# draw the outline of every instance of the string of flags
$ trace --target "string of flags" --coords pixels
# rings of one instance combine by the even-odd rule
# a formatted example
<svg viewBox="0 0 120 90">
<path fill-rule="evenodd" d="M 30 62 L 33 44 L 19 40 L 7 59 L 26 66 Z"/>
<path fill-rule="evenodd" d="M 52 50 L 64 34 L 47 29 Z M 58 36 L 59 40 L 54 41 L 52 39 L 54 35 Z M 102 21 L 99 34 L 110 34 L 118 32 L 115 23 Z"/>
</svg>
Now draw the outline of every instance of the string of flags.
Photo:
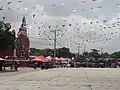
<svg viewBox="0 0 120 90">
<path fill-rule="evenodd" d="M 33 19 L 32 24 L 29 24 L 27 26 L 30 31 L 30 33 L 28 29 L 28 34 L 30 38 L 31 36 L 31 35 L 38 39 L 38 38 L 43 39 L 41 38 L 48 40 L 53 40 L 54 33 L 51 31 L 56 30 L 62 30 L 57 32 L 58 33 L 57 37 L 58 36 L 57 40 L 59 40 L 59 43 L 64 43 L 61 41 L 66 40 L 64 45 L 71 45 L 70 43 L 72 43 L 76 40 L 74 39 L 81 41 L 81 42 L 90 43 L 94 43 L 98 42 L 105 43 L 111 40 L 118 39 L 119 39 L 120 31 L 120 19 L 118 16 L 115 21 L 110 23 L 108 19 L 100 21 L 98 20 L 89 20 L 89 17 L 85 17 L 87 18 L 87 21 L 82 23 L 80 19 L 79 20 L 75 20 L 75 18 L 70 18 L 72 19 L 67 20 L 67 18 L 63 20 L 59 20 L 61 23 L 58 24 L 55 22 L 48 23 L 42 20 L 41 19 L 40 23 L 35 22 L 37 18 L 38 20 L 40 17 L 35 14 L 38 12 L 34 12 L 35 9 L 40 7 L 31 6 L 32 8 L 32 10 L 29 10 L 29 8 L 24 8 L 25 11 L 29 11 L 33 13 L 30 17 L 30 15 L 27 16 L 25 16 Z M 14 11 L 16 9 L 16 11 L 20 10 L 20 7 L 17 8 L 13 8 L 12 5 L 13 1 L 9 1 L 5 3 L 8 5 L 8 9 L 6 9 L 6 6 L 2 6 L 2 4 L 1 3 L 0 9 L 0 13 L 4 13 L 4 11 L 8 10 L 8 11 L 12 10 Z M 96 9 L 103 9 L 105 8 L 101 5 L 99 5 L 95 7 L 89 7 L 89 9 L 80 9 L 84 12 L 93 10 L 91 11 L 94 11 Z M 6 15 L 1 17 L 3 21 L 8 20 L 10 20 L 12 23 L 12 19 L 16 17 L 11 16 L 7 17 Z M 88 4 L 90 2 L 95 2 L 98 0 L 82 0 L 81 2 L 84 6 L 84 4 Z M 59 5 L 54 4 L 50 6 L 55 8 L 61 5 L 63 8 L 66 4 L 63 3 Z M 15 1 L 19 4 L 25 3 L 24 2 L 24 0 L 18 0 L 20 1 Z M 78 10 L 74 8 L 70 10 L 73 12 L 77 12 Z M 17 19 L 21 18 L 22 16 L 17 15 L 16 18 Z M 44 13 L 40 13 L 41 17 L 44 16 Z M 118 3 L 114 4 L 117 6 L 120 6 L 120 4 Z M 73 20 L 75 22 L 72 22 Z M 53 24 L 51 24 L 51 23 L 55 23 Z M 70 22 L 68 21 L 72 21 Z M 32 25 L 32 28 L 31 26 Z M 68 39 L 69 38 L 71 39 Z"/>
</svg>

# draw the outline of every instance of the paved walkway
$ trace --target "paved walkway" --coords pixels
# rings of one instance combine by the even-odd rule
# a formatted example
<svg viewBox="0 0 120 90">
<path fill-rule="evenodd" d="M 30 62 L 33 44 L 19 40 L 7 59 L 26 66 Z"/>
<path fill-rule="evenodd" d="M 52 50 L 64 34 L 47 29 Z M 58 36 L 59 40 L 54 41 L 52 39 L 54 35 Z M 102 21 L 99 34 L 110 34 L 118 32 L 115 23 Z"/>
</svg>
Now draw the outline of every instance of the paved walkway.
<svg viewBox="0 0 120 90">
<path fill-rule="evenodd" d="M 86 68 L 88 69 L 78 68 L 74 69 L 64 68 L 57 68 L 55 69 L 43 70 L 39 70 L 26 73 L 23 73 L 19 75 L 17 74 L 9 76 L 0 77 L 0 90 L 120 90 L 120 69 L 99 69 L 94 69 Z"/>
<path fill-rule="evenodd" d="M 39 71 L 40 69 L 35 70 L 32 68 L 18 68 L 18 71 L 13 70 L 11 73 L 10 67 L 7 67 L 5 72 L 1 71 L 3 72 L 0 71 L 0 77 L 13 76 L 22 74 L 32 72 Z"/>
</svg>

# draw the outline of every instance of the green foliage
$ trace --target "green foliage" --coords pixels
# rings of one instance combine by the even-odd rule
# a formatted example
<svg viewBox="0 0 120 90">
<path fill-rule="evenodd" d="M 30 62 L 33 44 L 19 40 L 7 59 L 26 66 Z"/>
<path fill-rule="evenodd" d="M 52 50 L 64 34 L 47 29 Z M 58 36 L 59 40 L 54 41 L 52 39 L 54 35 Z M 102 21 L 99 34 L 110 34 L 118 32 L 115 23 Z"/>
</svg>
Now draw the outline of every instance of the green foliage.
<svg viewBox="0 0 120 90">
<path fill-rule="evenodd" d="M 7 49 L 11 50 L 12 49 L 13 51 L 14 47 L 14 42 L 16 38 L 15 37 L 15 30 L 11 31 L 10 32 L 11 27 L 10 23 L 5 23 L 2 21 L 0 21 L 0 51 L 3 51 Z"/>
<path fill-rule="evenodd" d="M 102 52 L 101 57 L 106 58 L 107 58 L 111 57 L 109 53 L 107 52 L 104 53 L 103 54 Z"/>
<path fill-rule="evenodd" d="M 44 56 L 49 56 L 49 55 L 53 56 L 54 50 L 52 49 L 47 48 L 45 49 L 40 49 L 30 48 L 30 55 L 35 56 L 43 55 Z M 56 55 L 57 53 L 56 57 L 62 57 L 67 58 L 71 58 L 75 56 L 75 54 L 70 52 L 69 48 L 68 48 L 62 47 L 64 48 L 60 48 L 56 49 Z"/>
<path fill-rule="evenodd" d="M 120 58 L 120 50 L 119 52 L 115 52 L 111 54 L 111 57 L 116 58 Z"/>
<path fill-rule="evenodd" d="M 43 55 L 44 56 L 48 56 L 53 54 L 53 50 L 51 49 L 40 49 L 30 48 L 30 55 L 35 56 Z"/>
</svg>

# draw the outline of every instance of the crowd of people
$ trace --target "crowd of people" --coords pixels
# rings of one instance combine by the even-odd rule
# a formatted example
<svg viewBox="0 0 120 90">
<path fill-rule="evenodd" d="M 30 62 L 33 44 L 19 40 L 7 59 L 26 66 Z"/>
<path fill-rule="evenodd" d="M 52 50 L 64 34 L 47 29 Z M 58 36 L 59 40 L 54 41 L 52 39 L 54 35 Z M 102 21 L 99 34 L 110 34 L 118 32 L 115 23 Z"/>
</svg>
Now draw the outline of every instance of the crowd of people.
<svg viewBox="0 0 120 90">
<path fill-rule="evenodd" d="M 13 68 L 16 72 L 18 70 L 19 64 L 17 61 L 12 61 L 0 60 L 0 71 L 5 71 L 6 69 L 6 67 L 10 67 L 10 70 L 13 71 Z"/>
<path fill-rule="evenodd" d="M 98 62 L 94 61 L 79 61 L 79 62 L 74 60 L 73 61 L 62 63 L 58 62 L 60 63 L 47 62 L 43 62 L 29 61 L 28 63 L 28 67 L 31 67 L 35 69 L 39 68 L 43 69 L 56 68 L 69 68 L 67 67 L 76 68 L 120 68 L 120 64 L 118 63 L 115 62 L 117 61 L 108 61 L 110 60 L 106 61 L 102 62 L 104 61 L 96 61 Z M 11 72 L 13 69 L 15 70 L 16 72 L 19 66 L 19 63 L 17 61 L 13 60 L 9 60 L 9 62 L 6 60 L 0 60 L 0 71 L 5 71 L 5 67 L 10 67 Z"/>
</svg>

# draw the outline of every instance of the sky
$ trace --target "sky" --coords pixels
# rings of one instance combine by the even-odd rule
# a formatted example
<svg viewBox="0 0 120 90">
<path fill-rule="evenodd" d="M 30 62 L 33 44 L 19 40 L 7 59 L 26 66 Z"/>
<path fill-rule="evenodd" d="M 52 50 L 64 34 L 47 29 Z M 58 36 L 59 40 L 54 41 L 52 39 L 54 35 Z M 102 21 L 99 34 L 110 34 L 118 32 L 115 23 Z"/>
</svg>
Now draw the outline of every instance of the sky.
<svg viewBox="0 0 120 90">
<path fill-rule="evenodd" d="M 53 48 L 54 40 L 53 42 L 54 37 L 54 33 L 53 30 L 57 30 L 57 47 L 68 47 L 73 52 L 77 52 L 78 48 L 79 45 L 80 47 L 80 52 L 83 52 L 84 48 L 84 46 L 86 46 L 86 50 L 90 51 L 91 48 L 99 49 L 103 48 L 103 52 L 107 52 L 111 53 L 120 50 L 119 44 L 120 44 L 120 27 L 119 23 L 120 19 L 119 20 L 120 12 L 120 0 L 0 0 L 0 9 L 3 8 L 0 11 L 0 20 L 4 20 L 6 22 L 11 22 L 12 26 L 12 29 L 15 29 L 17 34 L 19 29 L 21 22 L 22 17 L 25 16 L 26 17 L 27 25 L 28 35 L 30 39 L 30 46 L 36 48 Z M 5 19 L 2 18 L 5 17 Z"/>
</svg>

